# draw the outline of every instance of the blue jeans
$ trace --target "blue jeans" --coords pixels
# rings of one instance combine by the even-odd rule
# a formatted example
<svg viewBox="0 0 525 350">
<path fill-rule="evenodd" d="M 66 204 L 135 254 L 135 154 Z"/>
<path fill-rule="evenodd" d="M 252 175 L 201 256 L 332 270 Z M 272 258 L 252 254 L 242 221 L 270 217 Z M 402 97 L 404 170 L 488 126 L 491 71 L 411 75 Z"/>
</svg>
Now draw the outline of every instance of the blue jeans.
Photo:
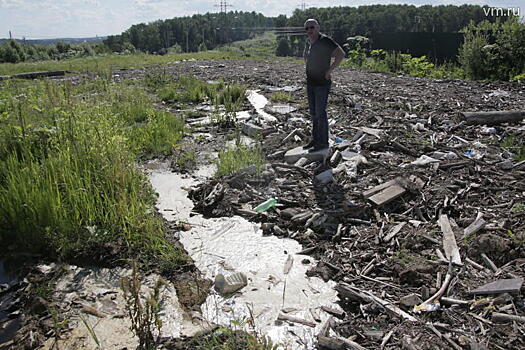
<svg viewBox="0 0 525 350">
<path fill-rule="evenodd" d="M 312 119 L 312 138 L 315 143 L 322 146 L 328 146 L 328 126 L 329 128 L 327 117 L 326 108 L 328 100 L 328 96 L 331 85 L 321 86 L 315 86 L 307 85 L 307 93 L 310 115 Z"/>
</svg>

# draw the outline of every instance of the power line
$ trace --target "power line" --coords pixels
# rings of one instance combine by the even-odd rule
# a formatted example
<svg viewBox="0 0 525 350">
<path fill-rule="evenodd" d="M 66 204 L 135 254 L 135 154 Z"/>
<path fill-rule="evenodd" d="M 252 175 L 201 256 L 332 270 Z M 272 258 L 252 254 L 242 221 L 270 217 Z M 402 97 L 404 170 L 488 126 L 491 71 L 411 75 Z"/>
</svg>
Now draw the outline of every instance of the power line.
<svg viewBox="0 0 525 350">
<path fill-rule="evenodd" d="M 226 13 L 228 7 L 232 7 L 234 6 L 229 4 L 225 1 L 220 1 L 218 5 L 214 5 L 215 7 L 219 7 L 221 13 Z"/>
<path fill-rule="evenodd" d="M 303 11 L 305 11 L 308 5 L 303 1 L 303 2 L 300 3 L 302 4 L 299 4 L 299 8 Z"/>
</svg>

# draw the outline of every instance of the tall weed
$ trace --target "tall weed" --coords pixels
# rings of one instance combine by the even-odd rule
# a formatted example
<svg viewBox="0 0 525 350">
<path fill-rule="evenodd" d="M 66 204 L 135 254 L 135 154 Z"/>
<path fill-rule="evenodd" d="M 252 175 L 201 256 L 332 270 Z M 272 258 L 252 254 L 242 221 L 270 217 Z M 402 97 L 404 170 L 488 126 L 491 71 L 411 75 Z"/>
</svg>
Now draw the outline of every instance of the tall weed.
<svg viewBox="0 0 525 350">
<path fill-rule="evenodd" d="M 116 246 L 121 253 L 137 255 L 146 260 L 157 259 L 165 268 L 172 268 L 183 259 L 182 254 L 165 241 L 162 222 L 153 215 L 155 197 L 145 177 L 135 165 L 136 157 L 140 153 L 167 149 L 182 136 L 182 121 L 170 115 L 154 111 L 150 101 L 142 100 L 149 107 L 139 108 L 135 102 L 140 93 L 131 91 L 125 86 L 109 82 L 93 81 L 75 87 L 67 83 L 35 82 L 30 83 L 11 81 L 0 86 L 0 202 L 0 243 L 14 245 L 19 249 L 46 254 L 54 258 L 73 259 L 79 255 L 95 259 L 104 246 Z M 102 253 L 100 259 L 115 259 L 120 257 Z M 137 111 L 146 114 L 146 119 L 139 123 L 144 118 L 136 118 Z M 139 138 L 133 138 L 138 134 L 138 130 L 148 130 Z"/>
</svg>

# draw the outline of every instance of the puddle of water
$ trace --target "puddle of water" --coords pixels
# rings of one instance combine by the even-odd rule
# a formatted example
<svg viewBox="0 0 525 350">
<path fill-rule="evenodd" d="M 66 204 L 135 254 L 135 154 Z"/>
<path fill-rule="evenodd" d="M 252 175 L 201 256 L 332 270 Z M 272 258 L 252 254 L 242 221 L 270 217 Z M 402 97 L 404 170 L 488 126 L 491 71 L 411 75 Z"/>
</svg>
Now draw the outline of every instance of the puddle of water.
<svg viewBox="0 0 525 350">
<path fill-rule="evenodd" d="M 72 330 L 66 337 L 62 337 L 56 348 L 83 349 L 133 349 L 137 347 L 137 339 L 130 330 L 131 322 L 127 315 L 126 304 L 120 285 L 122 278 L 129 278 L 132 270 L 124 268 L 82 268 L 74 266 L 69 266 L 69 271 L 57 283 L 54 298 L 64 303 L 64 308 L 73 301 L 86 305 L 107 316 L 102 318 L 81 311 L 82 309 L 75 309 L 69 317 Z M 189 320 L 184 319 L 184 314 L 179 303 L 175 288 L 169 284 L 160 290 L 162 309 L 160 316 L 162 321 L 161 337 L 177 337 L 194 334 L 197 329 Z M 149 295 L 160 276 L 153 274 L 141 278 L 141 295 Z M 101 344 L 99 348 L 80 315 L 91 328 Z M 54 339 L 49 339 L 44 345 L 43 349 L 54 349 Z"/>
<path fill-rule="evenodd" d="M 218 295 L 213 289 L 202 307 L 203 315 L 207 321 L 227 325 L 232 322 L 247 321 L 252 319 L 257 331 L 270 337 L 274 343 L 287 344 L 288 349 L 315 349 L 315 335 L 329 315 L 318 309 L 322 321 L 314 328 L 298 324 L 292 325 L 284 323 L 278 326 L 275 322 L 282 308 L 294 308 L 290 315 L 313 321 L 309 309 L 317 309 L 321 306 L 339 307 L 336 303 L 338 299 L 334 290 L 335 282 L 324 283 L 320 278 L 306 278 L 306 271 L 314 262 L 312 258 L 296 254 L 303 249 L 299 243 L 291 239 L 283 239 L 273 236 L 263 237 L 259 226 L 240 217 L 204 219 L 201 215 L 189 216 L 193 205 L 182 188 L 197 184 L 197 180 L 172 173 L 154 172 L 150 175 L 150 181 L 159 195 L 157 206 L 167 220 L 185 220 L 193 226 L 192 230 L 181 233 L 180 240 L 202 273 L 212 280 L 219 272 L 228 275 L 234 272 L 243 272 L 248 278 L 248 285 L 235 295 L 226 298 Z M 284 265 L 290 255 L 294 260 L 292 268 L 285 274 Z M 305 259 L 309 260 L 311 264 L 302 264 Z M 296 345 L 301 342 L 306 345 Z"/>
</svg>

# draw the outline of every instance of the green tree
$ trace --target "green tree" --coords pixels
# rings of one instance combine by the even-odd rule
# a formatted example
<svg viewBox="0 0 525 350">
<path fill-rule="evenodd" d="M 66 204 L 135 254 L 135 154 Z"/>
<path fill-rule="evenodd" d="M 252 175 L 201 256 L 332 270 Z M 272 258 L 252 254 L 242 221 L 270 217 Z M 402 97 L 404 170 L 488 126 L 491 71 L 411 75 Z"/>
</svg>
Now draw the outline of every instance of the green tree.
<svg viewBox="0 0 525 350">
<path fill-rule="evenodd" d="M 276 51 L 276 56 L 283 57 L 289 56 L 291 55 L 291 51 L 289 43 L 287 39 L 283 37 L 281 37 L 278 42 L 278 45 Z"/>
</svg>

